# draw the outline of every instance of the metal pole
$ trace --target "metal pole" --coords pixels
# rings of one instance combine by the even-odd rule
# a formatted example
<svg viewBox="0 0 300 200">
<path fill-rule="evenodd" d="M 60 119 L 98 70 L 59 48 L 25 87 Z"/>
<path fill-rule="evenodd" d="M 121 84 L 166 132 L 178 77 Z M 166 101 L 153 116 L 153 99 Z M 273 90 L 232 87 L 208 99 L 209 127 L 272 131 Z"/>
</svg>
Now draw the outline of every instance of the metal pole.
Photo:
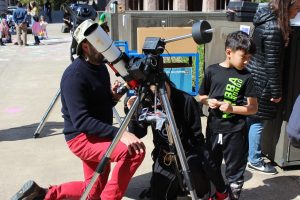
<svg viewBox="0 0 300 200">
<path fill-rule="evenodd" d="M 117 121 L 120 126 L 122 122 L 122 120 L 115 107 L 112 108 L 113 112 L 113 115 Z"/>
<path fill-rule="evenodd" d="M 56 94 L 52 100 L 46 112 L 43 116 L 35 132 L 34 133 L 33 137 L 35 138 L 39 137 L 41 131 L 44 126 L 46 121 L 48 118 L 51 111 L 60 95 L 60 90 L 59 88 Z"/>
<path fill-rule="evenodd" d="M 165 39 L 164 42 L 166 43 L 173 42 L 175 41 L 184 39 L 192 37 L 192 34 L 187 34 L 185 35 L 179 36 L 168 39 Z M 205 33 L 212 33 L 213 31 L 212 27 L 211 29 L 208 29 L 201 32 Z"/>
<path fill-rule="evenodd" d="M 115 148 L 121 137 L 132 117 L 132 116 L 136 110 L 138 105 L 140 101 L 140 99 L 143 99 L 144 95 L 143 91 L 140 96 L 137 97 L 128 113 L 125 118 L 122 122 L 121 126 L 118 131 L 117 134 L 113 140 L 105 154 L 100 161 L 92 178 L 86 189 L 80 199 L 81 200 L 86 200 L 87 197 L 89 193 L 92 188 L 98 177 L 103 171 L 107 163 L 109 162 L 111 153 L 112 153 Z"/>
<path fill-rule="evenodd" d="M 160 89 L 159 87 L 159 90 L 162 100 L 163 105 L 165 109 L 168 121 L 170 125 L 170 127 L 174 141 L 176 149 L 183 172 L 184 177 L 188 188 L 190 192 L 191 198 L 194 200 L 198 200 L 197 195 L 193 185 L 191 177 L 191 173 L 188 166 L 186 157 L 184 151 L 181 141 L 178 131 L 173 113 L 166 92 L 165 86 L 164 83 Z"/>
</svg>

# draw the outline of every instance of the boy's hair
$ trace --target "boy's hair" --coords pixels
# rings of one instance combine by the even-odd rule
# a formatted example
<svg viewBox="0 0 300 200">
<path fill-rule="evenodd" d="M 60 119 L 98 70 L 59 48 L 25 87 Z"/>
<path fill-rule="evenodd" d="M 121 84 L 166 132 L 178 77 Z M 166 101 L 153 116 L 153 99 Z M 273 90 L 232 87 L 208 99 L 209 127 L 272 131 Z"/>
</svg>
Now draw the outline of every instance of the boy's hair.
<svg viewBox="0 0 300 200">
<path fill-rule="evenodd" d="M 225 46 L 225 51 L 228 47 L 229 48 L 233 51 L 239 50 L 243 50 L 246 54 L 253 54 L 256 52 L 256 48 L 255 44 L 248 34 L 242 31 L 236 31 L 229 34 L 228 35 L 226 39 Z"/>
</svg>

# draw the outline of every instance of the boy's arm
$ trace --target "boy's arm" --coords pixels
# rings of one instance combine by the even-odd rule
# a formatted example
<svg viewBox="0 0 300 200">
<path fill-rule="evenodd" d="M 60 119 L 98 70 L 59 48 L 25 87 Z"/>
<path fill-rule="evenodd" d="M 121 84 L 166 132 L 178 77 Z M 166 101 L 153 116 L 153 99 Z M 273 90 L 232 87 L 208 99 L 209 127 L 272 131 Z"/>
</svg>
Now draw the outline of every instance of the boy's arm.
<svg viewBox="0 0 300 200">
<path fill-rule="evenodd" d="M 198 96 L 201 103 L 207 105 L 208 105 L 208 95 L 201 95 L 199 94 Z"/>
<path fill-rule="evenodd" d="M 201 103 L 203 103 L 203 104 L 208 106 L 212 109 L 218 108 L 221 104 L 222 106 L 222 102 L 221 102 L 216 99 L 212 99 L 208 97 L 210 96 L 206 95 L 201 95 L 199 94 L 198 96 Z"/>
<path fill-rule="evenodd" d="M 243 115 L 252 115 L 256 113 L 258 109 L 258 107 L 257 98 L 253 97 L 247 97 L 247 104 L 242 106 L 233 106 L 230 104 L 226 102 L 220 102 L 221 105 L 220 105 L 219 109 L 224 112 L 236 114 Z"/>
</svg>

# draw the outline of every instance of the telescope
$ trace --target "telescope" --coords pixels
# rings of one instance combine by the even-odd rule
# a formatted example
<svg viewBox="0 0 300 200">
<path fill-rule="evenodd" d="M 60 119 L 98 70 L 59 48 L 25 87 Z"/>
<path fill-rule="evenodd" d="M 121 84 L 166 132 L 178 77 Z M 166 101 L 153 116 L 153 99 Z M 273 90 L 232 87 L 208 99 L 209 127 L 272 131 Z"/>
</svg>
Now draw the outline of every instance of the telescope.
<svg viewBox="0 0 300 200">
<path fill-rule="evenodd" d="M 106 58 L 110 66 L 116 74 L 121 76 L 125 80 L 127 84 L 117 90 L 119 94 L 123 94 L 129 89 L 135 89 L 141 84 L 147 82 L 147 84 L 151 84 L 155 82 L 155 81 L 151 75 L 163 73 L 162 64 L 162 59 L 159 55 L 163 53 L 165 49 L 165 46 L 167 43 L 192 37 L 194 41 L 198 44 L 203 44 L 208 43 L 212 40 L 212 36 L 213 30 L 210 25 L 207 21 L 202 20 L 193 24 L 192 29 L 192 33 L 185 35 L 176 37 L 169 39 L 163 39 L 159 37 L 146 37 L 142 50 L 145 56 L 141 57 L 134 57 L 130 58 L 118 48 L 114 44 L 109 35 L 100 27 L 96 23 L 90 26 L 84 33 L 86 38 L 96 49 L 99 52 Z"/>
</svg>

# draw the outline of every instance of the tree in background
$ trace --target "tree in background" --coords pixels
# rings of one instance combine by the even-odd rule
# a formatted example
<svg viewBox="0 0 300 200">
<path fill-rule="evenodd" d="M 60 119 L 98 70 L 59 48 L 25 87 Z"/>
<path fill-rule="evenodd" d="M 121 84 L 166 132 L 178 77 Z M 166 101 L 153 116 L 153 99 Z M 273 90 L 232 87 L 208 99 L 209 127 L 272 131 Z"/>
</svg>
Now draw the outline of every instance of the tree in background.
<svg viewBox="0 0 300 200">
<path fill-rule="evenodd" d="M 59 10 L 61 5 L 64 3 L 70 3 L 75 1 L 72 0 L 50 0 L 51 5 L 52 3 L 52 8 L 55 10 Z M 43 7 L 44 3 L 44 0 L 35 0 L 38 6 L 39 5 L 41 7 Z M 25 5 L 29 3 L 29 2 L 33 0 L 20 0 L 21 3 Z"/>
</svg>

